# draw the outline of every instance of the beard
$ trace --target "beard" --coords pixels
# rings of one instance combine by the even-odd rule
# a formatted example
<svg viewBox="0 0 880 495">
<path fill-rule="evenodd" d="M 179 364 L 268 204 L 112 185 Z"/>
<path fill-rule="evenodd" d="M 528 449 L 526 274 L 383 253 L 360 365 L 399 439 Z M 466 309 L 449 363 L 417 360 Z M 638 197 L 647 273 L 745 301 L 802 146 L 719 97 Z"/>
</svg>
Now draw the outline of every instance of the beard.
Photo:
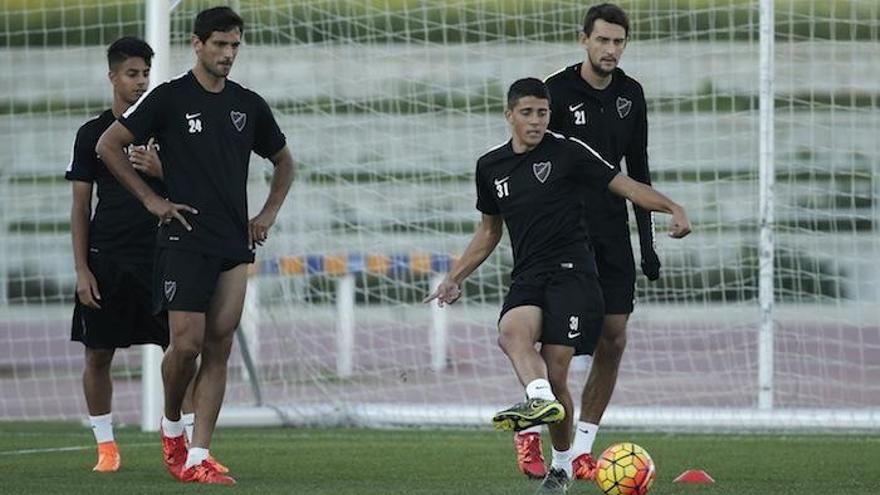
<svg viewBox="0 0 880 495">
<path fill-rule="evenodd" d="M 607 77 L 612 74 L 614 69 L 610 70 L 606 70 L 600 65 L 593 61 L 588 53 L 588 60 L 595 74 L 601 77 Z"/>
</svg>

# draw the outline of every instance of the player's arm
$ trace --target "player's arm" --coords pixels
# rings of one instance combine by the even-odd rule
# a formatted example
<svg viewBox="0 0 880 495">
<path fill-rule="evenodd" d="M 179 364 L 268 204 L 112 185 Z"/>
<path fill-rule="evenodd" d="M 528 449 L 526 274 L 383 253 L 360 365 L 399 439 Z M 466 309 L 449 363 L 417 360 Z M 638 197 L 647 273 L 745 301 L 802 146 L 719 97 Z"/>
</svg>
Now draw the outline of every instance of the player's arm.
<svg viewBox="0 0 880 495">
<path fill-rule="evenodd" d="M 260 213 L 249 221 L 249 244 L 252 248 L 263 244 L 267 238 L 269 230 L 276 220 L 279 211 L 288 193 L 295 176 L 295 163 L 286 144 L 283 148 L 269 158 L 274 166 L 273 176 L 271 181 L 269 194 Z"/>
<path fill-rule="evenodd" d="M 651 182 L 647 152 L 648 136 L 647 110 L 644 95 L 640 92 L 636 103 L 635 116 L 637 123 L 625 154 L 628 174 L 634 180 L 650 186 Z M 649 280 L 657 280 L 660 275 L 660 262 L 655 250 L 653 216 L 651 212 L 637 205 L 634 205 L 634 212 L 639 235 L 642 271 Z"/>
<path fill-rule="evenodd" d="M 122 124 L 116 121 L 103 133 L 99 139 L 95 150 L 108 169 L 124 187 L 130 191 L 138 200 L 142 202 L 146 209 L 159 218 L 160 223 L 169 223 L 174 219 L 180 221 L 188 231 L 193 229 L 180 211 L 187 211 L 197 215 L 196 209 L 184 204 L 175 204 L 157 195 L 140 177 L 132 166 L 123 150 L 134 141 L 134 135 Z"/>
<path fill-rule="evenodd" d="M 74 263 L 77 278 L 76 287 L 77 296 L 83 305 L 93 308 L 100 309 L 100 295 L 97 282 L 88 265 L 88 241 L 91 215 L 92 183 L 74 180 L 72 184 L 71 233 Z"/>
<path fill-rule="evenodd" d="M 502 227 L 503 221 L 501 215 L 489 215 L 484 213 L 480 224 L 464 252 L 447 275 L 434 292 L 422 301 L 426 303 L 437 299 L 440 306 L 454 303 L 461 295 L 460 285 L 475 269 L 479 267 L 492 252 L 500 241 L 503 231 Z"/>
<path fill-rule="evenodd" d="M 682 207 L 652 187 L 636 181 L 622 173 L 615 175 L 608 185 L 608 189 L 614 193 L 631 201 L 646 210 L 666 213 L 672 215 L 672 221 L 669 227 L 669 235 L 674 238 L 681 238 L 689 234 L 691 230 L 691 226 L 685 211 Z"/>
</svg>

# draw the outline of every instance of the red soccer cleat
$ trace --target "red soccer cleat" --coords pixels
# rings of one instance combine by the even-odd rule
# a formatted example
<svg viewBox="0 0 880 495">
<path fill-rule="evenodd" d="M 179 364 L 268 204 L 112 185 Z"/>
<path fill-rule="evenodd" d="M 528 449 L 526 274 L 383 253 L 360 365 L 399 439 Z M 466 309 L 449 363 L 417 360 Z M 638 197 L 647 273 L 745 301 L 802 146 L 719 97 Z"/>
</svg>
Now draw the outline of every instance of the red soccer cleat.
<svg viewBox="0 0 880 495">
<path fill-rule="evenodd" d="M 585 453 L 576 457 L 572 463 L 575 479 L 588 480 L 594 480 L 596 475 L 596 468 L 597 466 L 595 461 L 590 453 Z"/>
<path fill-rule="evenodd" d="M 184 482 L 200 483 L 205 484 L 234 485 L 236 482 L 233 478 L 216 470 L 213 464 L 206 460 L 201 463 L 184 470 L 181 473 L 180 480 Z"/>
<path fill-rule="evenodd" d="M 517 457 L 517 464 L 522 473 L 528 477 L 534 479 L 543 479 L 547 473 L 542 450 L 541 437 L 540 433 L 533 432 L 527 433 L 518 433 L 514 434 L 514 438 Z"/>
<path fill-rule="evenodd" d="M 228 467 L 227 467 L 216 460 L 213 456 L 209 455 L 205 462 L 207 462 L 212 465 L 214 469 L 218 472 L 222 474 L 227 474 L 229 471 Z"/>
<path fill-rule="evenodd" d="M 118 471 L 121 465 L 121 459 L 116 442 L 114 441 L 110 441 L 106 442 L 98 443 L 98 463 L 93 467 L 93 471 L 100 472 L 113 472 Z"/>
<path fill-rule="evenodd" d="M 187 451 L 185 435 L 181 435 L 178 437 L 166 437 L 160 426 L 160 433 L 165 464 L 170 474 L 177 480 L 181 480 L 181 473 L 185 464 L 188 452 Z"/>
</svg>

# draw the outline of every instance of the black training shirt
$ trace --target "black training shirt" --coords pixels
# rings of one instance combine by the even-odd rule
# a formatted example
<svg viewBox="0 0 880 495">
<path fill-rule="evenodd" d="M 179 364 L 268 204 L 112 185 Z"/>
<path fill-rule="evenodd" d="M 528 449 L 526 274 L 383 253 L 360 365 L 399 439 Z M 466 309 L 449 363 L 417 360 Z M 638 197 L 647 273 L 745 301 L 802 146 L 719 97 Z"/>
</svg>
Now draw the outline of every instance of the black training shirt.
<svg viewBox="0 0 880 495">
<path fill-rule="evenodd" d="M 120 118 L 120 122 L 138 139 L 154 134 L 162 144 L 162 153 L 164 180 L 170 201 L 189 205 L 198 210 L 198 214 L 183 213 L 193 228 L 189 233 L 176 219 L 160 228 L 158 242 L 160 246 L 197 252 L 239 261 L 253 262 L 253 253 L 248 245 L 247 175 L 251 150 L 265 158 L 271 157 L 285 146 L 286 141 L 265 101 L 256 93 L 228 79 L 223 90 L 216 94 L 204 89 L 191 71 L 158 86 L 145 95 Z"/>
<path fill-rule="evenodd" d="M 549 132 L 535 148 L 525 153 L 515 154 L 510 141 L 489 151 L 478 160 L 476 169 L 477 209 L 488 215 L 501 215 L 507 227 L 513 249 L 514 262 L 513 277 L 558 266 L 581 269 L 595 273 L 595 263 L 588 242 L 587 231 L 583 221 L 584 190 L 603 191 L 618 172 L 582 142 Z"/>
<path fill-rule="evenodd" d="M 121 185 L 94 152 L 98 141 L 103 132 L 116 120 L 109 109 L 83 124 L 78 130 L 74 144 L 72 159 L 65 174 L 66 180 L 96 183 L 98 201 L 90 223 L 88 240 L 90 249 L 126 262 L 138 264 L 152 263 L 156 241 L 157 221 L 156 217 L 149 213 L 140 202 Z M 165 195 L 163 183 L 155 178 L 139 174 L 157 194 Z"/>
<path fill-rule="evenodd" d="M 608 87 L 598 90 L 589 85 L 580 75 L 582 62 L 568 67 L 548 77 L 546 83 L 551 95 L 551 118 L 549 129 L 567 136 L 575 137 L 586 143 L 619 170 L 621 161 L 625 157 L 629 176 L 638 181 L 650 185 L 647 149 L 647 114 L 645 98 L 641 85 L 618 68 L 612 73 L 612 80 Z M 593 236 L 612 236 L 628 234 L 626 205 L 624 199 L 607 191 L 598 195 L 589 190 L 586 196 L 588 229 Z M 636 207 L 641 237 L 646 235 L 642 227 L 650 228 L 650 217 L 648 212 Z"/>
</svg>

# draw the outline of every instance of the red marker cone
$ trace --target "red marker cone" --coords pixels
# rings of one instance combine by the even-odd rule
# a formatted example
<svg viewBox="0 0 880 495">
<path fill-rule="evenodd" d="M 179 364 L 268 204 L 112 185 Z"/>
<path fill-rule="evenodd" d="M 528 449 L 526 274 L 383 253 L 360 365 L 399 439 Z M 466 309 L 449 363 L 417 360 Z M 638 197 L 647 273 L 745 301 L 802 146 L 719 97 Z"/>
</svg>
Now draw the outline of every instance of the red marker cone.
<svg viewBox="0 0 880 495">
<path fill-rule="evenodd" d="M 687 470 L 677 477 L 674 481 L 674 483 L 699 484 L 711 484 L 716 481 L 703 470 Z"/>
</svg>

